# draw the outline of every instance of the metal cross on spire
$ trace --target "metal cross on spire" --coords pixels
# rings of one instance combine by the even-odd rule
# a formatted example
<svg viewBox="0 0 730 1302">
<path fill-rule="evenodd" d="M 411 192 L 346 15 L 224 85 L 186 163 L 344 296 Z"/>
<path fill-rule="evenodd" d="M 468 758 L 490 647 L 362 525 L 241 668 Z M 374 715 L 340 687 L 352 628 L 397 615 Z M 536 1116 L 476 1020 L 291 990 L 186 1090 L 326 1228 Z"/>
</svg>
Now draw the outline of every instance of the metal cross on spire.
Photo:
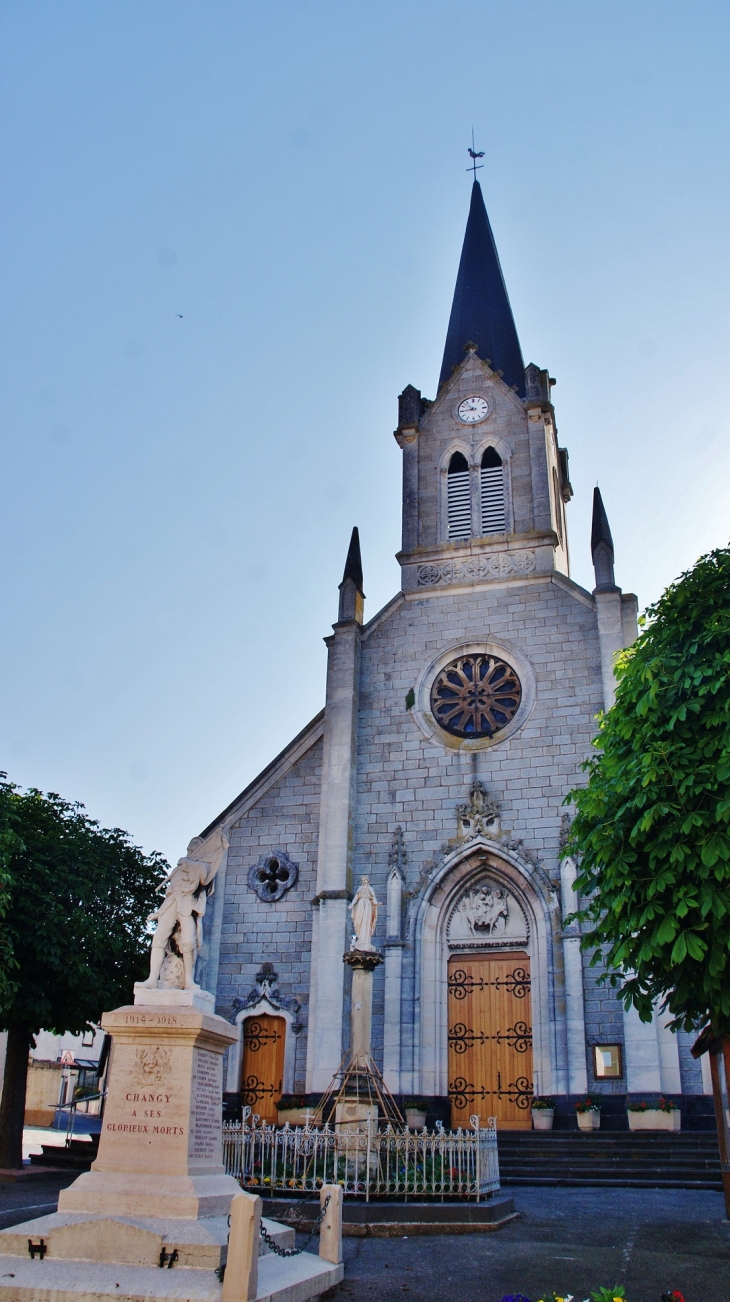
<svg viewBox="0 0 730 1302">
<path fill-rule="evenodd" d="M 474 144 L 474 131 L 472 127 L 472 147 L 467 149 L 472 161 L 467 170 L 472 170 L 474 174 L 474 179 L 476 182 L 476 170 L 482 168 L 483 164 L 477 163 L 476 160 L 484 157 L 486 151 L 475 151 Z"/>
</svg>

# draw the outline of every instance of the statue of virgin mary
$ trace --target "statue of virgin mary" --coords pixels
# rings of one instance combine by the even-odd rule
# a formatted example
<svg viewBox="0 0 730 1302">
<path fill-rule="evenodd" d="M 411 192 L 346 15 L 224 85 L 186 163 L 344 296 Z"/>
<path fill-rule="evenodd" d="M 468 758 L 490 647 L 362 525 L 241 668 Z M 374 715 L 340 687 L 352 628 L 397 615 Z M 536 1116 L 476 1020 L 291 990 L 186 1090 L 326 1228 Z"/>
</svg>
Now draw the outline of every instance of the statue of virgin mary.
<svg viewBox="0 0 730 1302">
<path fill-rule="evenodd" d="M 373 950 L 372 937 L 376 928 L 378 909 L 378 903 L 367 876 L 362 876 L 360 885 L 349 907 L 351 914 L 354 933 L 351 950 Z"/>
</svg>

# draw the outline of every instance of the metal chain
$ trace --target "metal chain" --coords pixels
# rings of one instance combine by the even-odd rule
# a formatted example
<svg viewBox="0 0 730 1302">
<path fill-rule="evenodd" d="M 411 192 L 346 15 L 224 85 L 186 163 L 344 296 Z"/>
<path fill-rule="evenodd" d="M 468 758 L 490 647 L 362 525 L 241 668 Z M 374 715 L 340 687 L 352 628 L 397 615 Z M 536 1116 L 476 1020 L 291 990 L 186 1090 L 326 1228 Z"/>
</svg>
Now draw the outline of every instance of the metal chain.
<svg viewBox="0 0 730 1302">
<path fill-rule="evenodd" d="M 322 1223 L 332 1196 L 328 1194 L 321 1208 L 320 1213 L 306 1241 L 300 1248 L 286 1249 L 279 1247 L 273 1238 L 266 1230 L 262 1222 L 260 1225 L 260 1234 L 270 1251 L 279 1256 L 284 1258 L 298 1255 L 305 1251 Z M 222 1284 L 225 1275 L 226 1265 L 224 1264 L 216 1268 L 215 1273 Z M 227 1221 L 230 1228 L 230 1215 Z"/>
<path fill-rule="evenodd" d="M 262 1222 L 260 1226 L 260 1234 L 270 1251 L 281 1257 L 292 1257 L 306 1251 L 312 1239 L 321 1226 L 332 1195 L 327 1195 L 317 1219 L 308 1237 L 302 1247 L 285 1249 L 278 1246 L 275 1240 L 266 1230 Z"/>
</svg>

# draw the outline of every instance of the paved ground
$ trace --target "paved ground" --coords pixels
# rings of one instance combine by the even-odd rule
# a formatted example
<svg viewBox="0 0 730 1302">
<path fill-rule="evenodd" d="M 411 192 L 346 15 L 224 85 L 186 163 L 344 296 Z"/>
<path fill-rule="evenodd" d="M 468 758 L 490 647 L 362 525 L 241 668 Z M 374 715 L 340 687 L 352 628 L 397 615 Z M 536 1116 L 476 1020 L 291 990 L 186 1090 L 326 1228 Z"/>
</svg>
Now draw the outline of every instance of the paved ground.
<svg viewBox="0 0 730 1302">
<path fill-rule="evenodd" d="M 66 1174 L 45 1179 L 10 1183 L 0 1183 L 0 1230 L 21 1221 L 49 1214 L 57 1210 L 58 1196 L 60 1190 L 72 1182 L 76 1175 Z"/>
<path fill-rule="evenodd" d="M 582 1302 L 597 1285 L 624 1284 L 628 1302 L 659 1302 L 662 1291 L 679 1287 L 687 1302 L 730 1302 L 730 1223 L 725 1219 L 722 1195 L 711 1192 L 680 1191 L 519 1188 L 513 1195 L 523 1218 L 492 1234 L 401 1239 L 344 1239 L 346 1277 L 334 1296 L 337 1302 L 498 1302 L 507 1293 L 521 1292 L 534 1302 L 551 1287 Z M 67 1176 L 47 1181 L 0 1185 L 0 1228 L 56 1209 L 58 1192 L 74 1178 Z"/>
<path fill-rule="evenodd" d="M 523 1218 L 497 1232 L 484 1235 L 398 1239 L 345 1239 L 346 1276 L 336 1296 L 343 1302 L 496 1302 L 506 1294 L 521 1292 L 534 1302 L 547 1290 L 573 1294 L 581 1302 L 599 1285 L 624 1284 L 628 1302 L 660 1302 L 662 1291 L 679 1287 L 687 1302 L 730 1302 L 730 1223 L 725 1219 L 722 1195 L 711 1192 L 676 1191 L 520 1188 L 512 1193 Z"/>
</svg>

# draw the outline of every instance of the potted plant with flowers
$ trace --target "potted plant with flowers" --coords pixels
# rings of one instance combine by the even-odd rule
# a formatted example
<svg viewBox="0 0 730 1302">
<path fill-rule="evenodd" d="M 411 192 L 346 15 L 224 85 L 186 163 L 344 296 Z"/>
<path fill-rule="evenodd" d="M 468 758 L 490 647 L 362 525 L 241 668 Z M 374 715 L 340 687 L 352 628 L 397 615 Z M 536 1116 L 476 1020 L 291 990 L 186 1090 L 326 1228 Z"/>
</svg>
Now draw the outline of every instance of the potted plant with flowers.
<svg viewBox="0 0 730 1302">
<path fill-rule="evenodd" d="M 405 1103 L 405 1111 L 406 1119 L 409 1129 L 414 1130 L 423 1130 L 426 1124 L 426 1118 L 428 1105 L 427 1100 L 419 1097 L 407 1099 Z"/>
<path fill-rule="evenodd" d="M 307 1107 L 306 1095 L 283 1094 L 276 1103 L 279 1126 L 288 1123 L 292 1125 L 306 1125 L 307 1115 L 312 1110 Z"/>
<path fill-rule="evenodd" d="M 675 1132 L 679 1132 L 681 1128 L 681 1113 L 677 1104 L 673 1101 L 662 1097 L 656 1102 L 637 1101 L 627 1105 L 628 1122 L 630 1131 L 649 1130 L 657 1130 Z"/>
<path fill-rule="evenodd" d="M 535 1096 L 532 1100 L 531 1109 L 533 1129 L 537 1130 L 552 1130 L 555 1110 L 555 1100 L 547 1096 Z"/>
<path fill-rule="evenodd" d="M 601 1104 L 600 1099 L 594 1096 L 588 1095 L 575 1104 L 576 1115 L 579 1131 L 592 1131 L 600 1128 L 601 1112 Z"/>
</svg>

